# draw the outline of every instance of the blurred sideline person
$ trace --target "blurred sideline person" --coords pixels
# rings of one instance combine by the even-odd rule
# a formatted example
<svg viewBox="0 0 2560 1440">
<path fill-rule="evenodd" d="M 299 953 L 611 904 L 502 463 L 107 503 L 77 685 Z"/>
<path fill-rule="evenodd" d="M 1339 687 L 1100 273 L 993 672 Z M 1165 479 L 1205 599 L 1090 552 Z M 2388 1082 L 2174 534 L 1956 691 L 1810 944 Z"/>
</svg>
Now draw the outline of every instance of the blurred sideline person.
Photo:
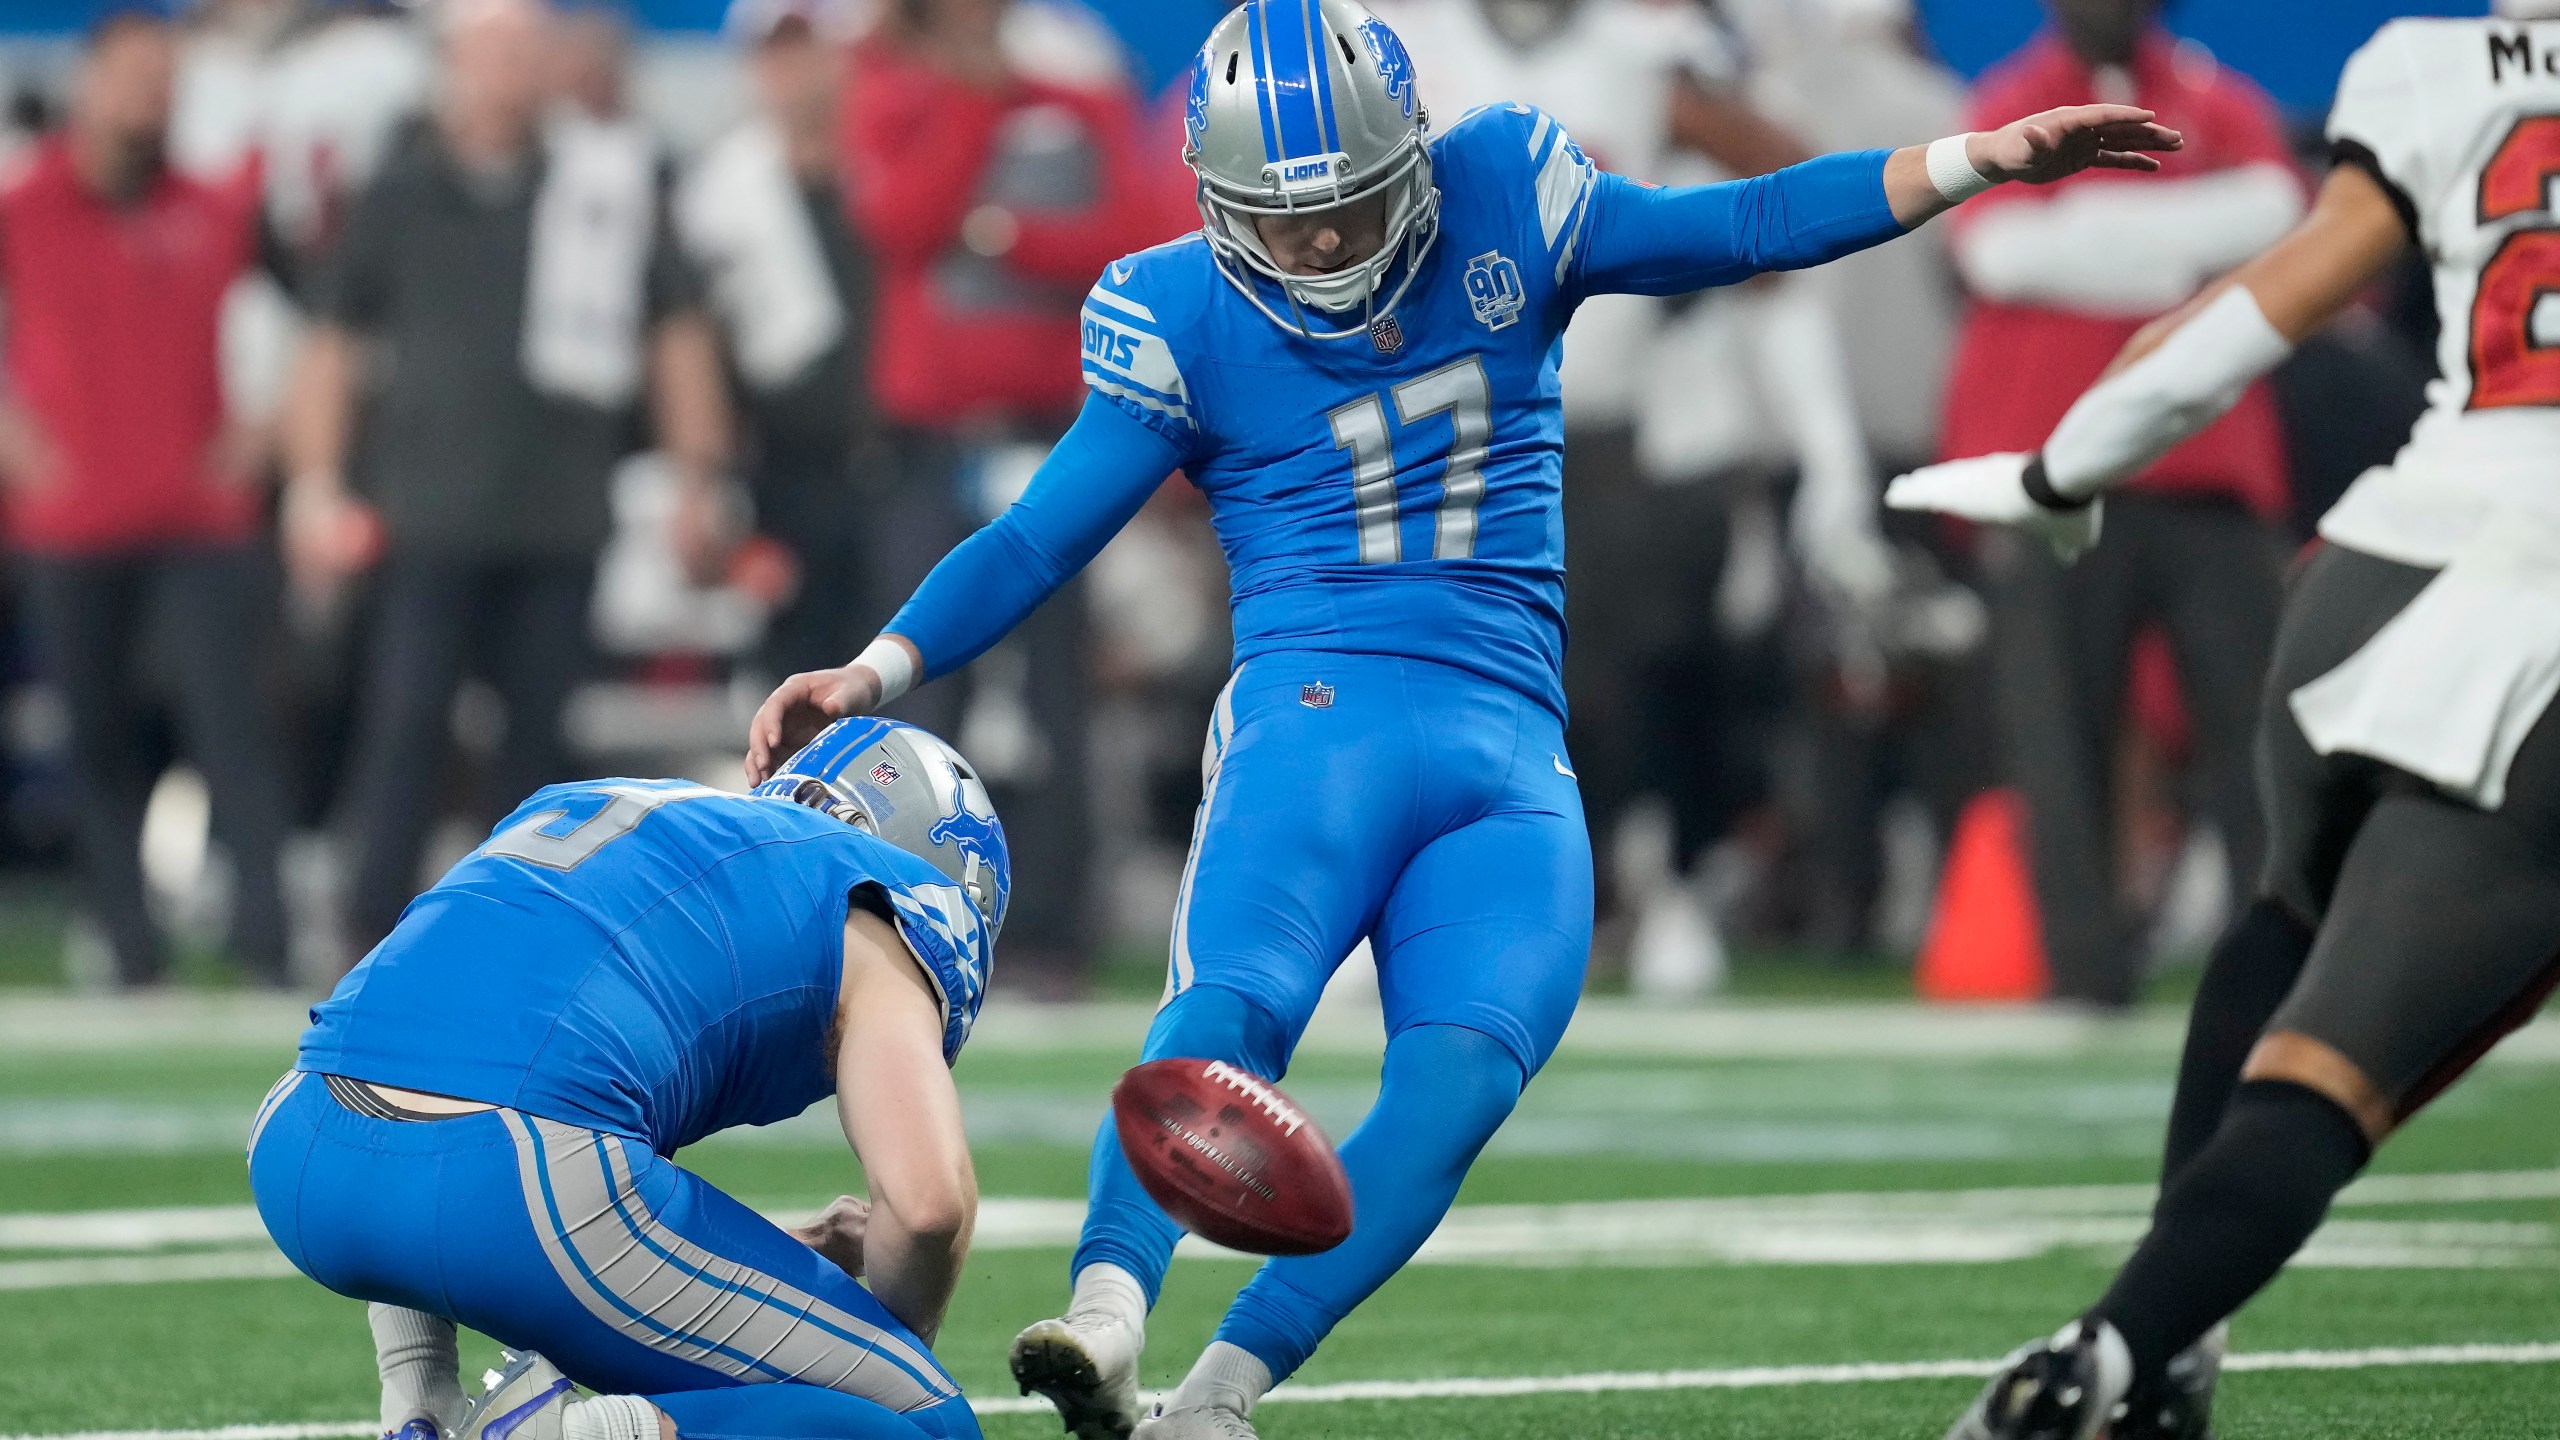
<svg viewBox="0 0 2560 1440">
<path fill-rule="evenodd" d="M 852 216 L 877 265 L 878 296 L 869 362 L 870 395 L 887 430 L 897 493 L 885 516 L 882 585 L 891 602 L 912 590 L 932 560 L 997 508 L 1076 413 L 1080 298 L 1107 261 L 1177 230 L 1136 153 L 1137 105 L 1117 79 L 1062 80 L 1034 71 L 1012 47 L 1019 7 L 1006 0 L 898 0 L 878 30 L 858 45 L 843 122 Z M 969 745 L 1006 810 L 1025 855 L 1009 972 L 1015 982 L 1068 991 L 1081 984 L 1092 942 L 1090 750 L 1091 638 L 1081 586 L 970 675 L 966 691 L 924 695 L 904 713 Z"/>
<path fill-rule="evenodd" d="M 822 667 L 859 644 L 882 602 L 874 555 L 879 546 L 866 521 L 884 500 L 885 477 L 862 364 L 868 352 L 874 286 L 871 257 L 853 232 L 845 206 L 845 158 L 838 145 L 840 98 L 858 18 L 851 0 L 735 0 L 724 27 L 745 48 L 757 109 L 696 159 L 676 195 L 677 228 L 704 275 L 740 404 L 742 462 L 759 530 L 790 550 L 798 574 L 793 596 L 768 624 L 760 658 L 773 676 Z"/>
<path fill-rule="evenodd" d="M 1379 1099 L 1341 1149 L 1360 1215 L 1344 1245 L 1262 1266 L 1178 1389 L 1141 1422 L 1136 1385 L 1145 1326 L 1181 1231 L 1139 1186 L 1108 1126 L 1097 1133 L 1069 1307 L 1017 1336 L 1010 1364 L 1085 1439 L 1250 1440 L 1252 1408 L 1410 1257 L 1444 1215 L 1468 1169 L 1559 1041 L 1582 991 L 1592 925 L 1591 848 L 1562 725 L 1561 339 L 1585 296 L 1676 293 L 1821 261 L 1897 237 L 2000 179 L 2049 179 L 2089 165 L 2148 170 L 2179 141 L 2138 110 L 2084 106 L 1929 145 L 1825 157 L 1738 184 L 1659 189 L 1597 170 L 1553 117 L 1522 103 L 1478 109 L 1435 136 L 1401 38 L 1352 0 L 1251 0 L 1222 21 L 1195 63 L 1185 113 L 1202 229 L 1106 266 L 1084 309 L 1085 406 L 1017 503 L 943 559 L 884 632 L 847 666 L 788 679 L 753 718 L 747 765 L 757 779 L 831 716 L 866 712 L 981 655 L 1084 567 L 1178 468 L 1207 495 L 1232 578 L 1236 671 L 1213 709 L 1191 857 L 1174 919 L 1166 992 L 1143 1053 L 1209 1059 L 1278 1080 L 1331 974 L 1364 937 L 1376 956 L 1387 1033 Z"/>
<path fill-rule="evenodd" d="M 368 563 L 367 531 L 378 526 L 382 562 L 347 819 L 360 844 L 347 921 L 359 947 L 383 935 L 416 890 L 423 841 L 435 819 L 453 698 L 467 666 L 485 666 L 508 711 L 496 785 L 503 804 L 568 773 L 561 710 L 588 652 L 587 617 L 595 558 L 608 532 L 607 484 L 642 402 L 699 515 L 708 513 L 728 442 L 716 341 L 667 226 L 654 144 L 622 130 L 574 120 L 542 125 L 551 13 L 535 0 L 458 0 L 443 13 L 441 94 L 432 119 L 413 128 L 362 195 L 324 275 L 288 405 L 285 541 L 298 584 L 325 591 Z"/>
<path fill-rule="evenodd" d="M 957 1385 L 929 1351 L 960 1275 L 974 1221 L 976 1186 L 950 1070 L 978 1014 L 1010 883 L 1002 829 L 967 763 L 930 734 L 893 722 L 860 719 L 827 731 L 750 796 L 669 780 L 606 780 L 547 787 L 404 914 L 396 931 L 314 1010 L 295 1065 L 260 1105 L 249 1143 L 251 1184 L 267 1231 L 299 1270 L 335 1292 L 368 1301 L 384 1388 L 382 1421 L 395 1440 L 659 1440 L 663 1437 L 828 1437 L 832 1440 L 974 1440 L 979 1429 Z M 788 1119 L 831 1095 L 870 1190 L 786 1231 L 673 1162 L 676 1151 L 720 1130 Z M 455 1327 L 495 1337 L 513 1352 L 485 1395 L 463 1410 Z"/>
<path fill-rule="evenodd" d="M 2092 1310 L 2018 1356 L 1949 1435 L 1955 1440 L 2089 1440 L 2125 1402 L 2116 1440 L 2202 1440 L 2227 1318 L 2278 1274 L 2383 1141 L 2539 1008 L 2560 978 L 2560 726 L 2550 709 L 2560 650 L 2560 502 L 2550 483 L 2560 448 L 2560 335 L 2536 302 L 2559 288 L 2560 3 L 2501 0 L 2499 18 L 2393 20 L 2348 61 L 2327 126 L 2336 162 L 2308 218 L 2277 243 L 2137 337 L 2034 451 L 1947 462 L 1897 480 L 1891 501 L 2019 528 L 2067 558 L 2097 544 L 2129 477 L 2208 426 L 2415 245 L 2431 264 L 2442 332 L 2430 404 L 2394 461 L 2365 473 L 2320 523 L 2324 543 L 2294 579 L 2259 713 L 2256 760 L 2271 840 L 2255 901 L 2223 936 L 2198 991 L 2178 1080 L 2152 1230 Z"/>
<path fill-rule="evenodd" d="M 1656 341 L 1666 306 L 1654 297 L 1608 294 L 1582 306 L 1567 333 L 1565 522 L 1574 552 L 1597 559 L 1568 590 L 1570 727 L 1593 835 L 1603 844 L 1632 845 L 1619 824 L 1643 795 L 1669 793 L 1681 832 L 1669 864 L 1628 862 L 1617 903 L 1638 916 L 1629 959 L 1638 988 L 1654 994 L 1694 993 L 1719 970 L 1711 917 L 1678 874 L 1739 809 L 1735 776 L 1759 771 L 1725 701 L 1738 686 L 1716 633 L 1714 597 L 1728 547 L 1724 487 L 1665 485 L 1641 464 L 1637 425 L 1648 405 L 1699 406 L 1690 378 L 1664 372 L 1670 349 Z M 1754 176 L 1809 157 L 1811 150 L 1748 103 L 1735 45 L 1697 8 L 1621 0 L 1403 0 L 1380 11 L 1414 49 L 1425 99 L 1437 115 L 1458 116 L 1480 105 L 1525 102 L 1553 114 L 1597 165 L 1653 184 L 1688 177 L 1703 157 L 1723 175 Z M 1804 457 L 1805 490 L 1846 491 L 1805 506 L 1798 537 L 1805 560 L 1841 590 L 1872 590 L 1886 570 L 1874 515 L 1874 475 L 1861 456 L 1841 465 L 1816 452 Z M 1828 402 L 1803 429 L 1816 436 L 1855 432 L 1840 347 L 1811 292 L 1801 292 L 1802 323 L 1818 332 L 1809 344 L 1771 346 L 1765 361 L 1781 394 Z"/>
<path fill-rule="evenodd" d="M 1811 951 L 1848 958 L 1916 948 L 1926 916 L 1925 882 L 1962 806 L 1997 776 L 1994 761 L 1974 740 L 1990 726 L 1980 649 L 1985 627 L 1966 552 L 1931 518 L 1884 516 L 1892 543 L 1891 593 L 1881 603 L 1800 605 L 1786 622 L 1796 681 L 1772 789 L 1795 844 L 1758 899 L 1802 906 L 1795 933 Z M 1925 50 L 1909 0 L 1726 0 L 1719 6 L 1749 45 L 1752 100 L 1819 150 L 1849 149 L 1961 125 L 1964 84 Z M 1960 300 L 1944 233 L 1922 232 L 1911 243 L 1869 250 L 1801 278 L 1840 338 L 1847 400 L 1867 453 L 1860 467 L 1867 484 L 1935 458 Z M 1790 405 L 1799 453 L 1826 454 L 1837 444 L 1808 405 Z M 1805 384 L 1773 374 L 1741 377 L 1744 392 Z M 1675 389 L 1659 384 L 1663 422 L 1676 422 Z M 1924 824 L 1915 848 L 1907 821 Z"/>
<path fill-rule="evenodd" d="M 287 939 L 278 868 L 286 815 L 266 645 L 276 629 L 272 557 L 260 540 L 269 446 L 266 430 L 228 412 L 222 382 L 220 333 L 225 296 L 261 259 L 255 166 L 216 183 L 175 172 L 166 157 L 177 47 L 168 23 L 130 10 L 100 23 L 79 64 L 65 129 L 32 148 L 0 190 L 0 303 L 6 303 L 5 386 L 0 386 L 0 471 L 8 534 L 45 664 L 66 699 L 86 899 L 109 940 L 124 984 L 160 981 L 168 961 L 147 902 L 138 841 L 153 776 L 142 768 L 138 681 L 148 639 L 165 634 L 187 750 L 211 786 L 215 831 L 235 865 L 231 947 L 241 968 L 261 985 L 285 983 Z"/>
<path fill-rule="evenodd" d="M 2154 624 L 2166 633 L 2196 744 L 2194 813 L 2221 832 L 2232 895 L 2245 894 L 2263 846 L 2247 770 L 2251 708 L 2272 644 L 2280 597 L 2286 481 L 2280 426 L 2271 395 L 2257 386 L 2220 421 L 2159 460 L 2117 507 L 2117 544 L 2068 572 L 2031 547 L 1988 546 L 1995 699 L 2002 753 L 2025 802 L 2036 900 L 2056 998 L 2110 1007 L 2131 1003 L 2141 977 L 2136 927 L 2119 897 L 2114 790 L 2129 655 L 2140 631 Z M 2090 94 L 2151 108 L 2195 140 L 2168 180 L 2131 188 L 2088 176 L 2046 190 L 2008 192 L 1958 218 L 1948 238 L 1971 296 L 1947 401 L 1942 456 L 1954 458 L 2032 446 L 2140 327 L 2282 233 L 2302 212 L 2301 186 L 2271 102 L 2246 79 L 2160 28 L 2157 0 L 2047 0 L 2053 26 L 1976 84 L 1971 124 Z"/>
</svg>

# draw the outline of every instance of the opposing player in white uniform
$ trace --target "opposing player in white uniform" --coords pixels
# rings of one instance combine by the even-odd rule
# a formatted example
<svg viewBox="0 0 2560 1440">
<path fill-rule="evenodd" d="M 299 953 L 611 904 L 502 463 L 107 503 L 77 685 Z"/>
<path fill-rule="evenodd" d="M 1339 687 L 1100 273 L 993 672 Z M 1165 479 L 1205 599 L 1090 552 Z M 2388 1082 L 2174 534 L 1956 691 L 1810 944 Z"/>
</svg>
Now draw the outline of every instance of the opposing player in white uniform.
<svg viewBox="0 0 2560 1440">
<path fill-rule="evenodd" d="M 2498 18 L 2395 20 L 2357 52 L 2342 78 L 2329 127 L 2338 162 L 2309 217 L 2278 243 L 2144 333 L 2063 418 L 2042 450 L 1933 465 L 1895 482 L 1889 503 L 2028 527 L 2071 555 L 2098 539 L 2102 492 L 2208 423 L 2415 243 L 2431 261 L 2442 330 L 2440 377 L 2405 449 L 2360 479 L 2321 522 L 2325 544 L 2295 579 L 2267 685 L 2256 757 L 2271 836 L 2257 898 L 2219 945 L 2198 996 L 2182 1066 L 2153 1230 L 2088 1314 L 2018 1355 L 1950 1432 L 1951 1440 L 2205 1437 L 2222 1321 L 2273 1278 L 2382 1141 L 2538 1007 L 2560 978 L 2560 726 L 2547 711 L 2560 684 L 2560 16 L 2560 0 L 2501 0 Z"/>
</svg>

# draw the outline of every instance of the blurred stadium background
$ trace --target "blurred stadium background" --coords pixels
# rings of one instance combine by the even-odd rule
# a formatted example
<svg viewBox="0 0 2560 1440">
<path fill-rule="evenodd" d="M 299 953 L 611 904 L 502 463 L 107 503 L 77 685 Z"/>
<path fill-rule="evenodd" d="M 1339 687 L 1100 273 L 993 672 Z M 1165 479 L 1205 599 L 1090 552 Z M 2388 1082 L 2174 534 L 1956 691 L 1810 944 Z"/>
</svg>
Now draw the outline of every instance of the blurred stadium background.
<svg viewBox="0 0 2560 1440">
<path fill-rule="evenodd" d="M 258 975 L 259 856 L 278 851 L 293 985 L 324 986 L 406 897 L 545 771 L 681 773 L 732 784 L 739 717 L 774 675 L 849 655 L 936 553 L 1017 485 L 1073 394 L 1051 338 L 1062 279 L 1030 273 L 996 329 L 947 304 L 937 266 L 985 236 L 911 235 L 865 211 L 864 111 L 905 103 L 903 84 L 863 85 L 841 90 L 826 230 L 850 351 L 776 389 L 746 373 L 716 237 L 678 221 L 678 246 L 727 345 L 725 427 L 693 448 L 671 439 L 664 392 L 626 406 L 609 541 L 545 552 L 561 584 L 595 566 L 587 634 L 546 640 L 565 695 L 528 695 L 495 651 L 467 669 L 442 727 L 384 718 L 396 639 L 471 602 L 399 584 L 403 524 L 393 501 L 393 562 L 316 593 L 262 548 L 246 601 L 275 632 L 225 662 L 255 673 L 290 838 L 226 818 L 188 734 L 184 627 L 147 616 L 129 666 L 130 732 L 92 741 L 86 792 L 71 740 L 88 733 L 45 659 L 31 582 L 9 587 L 0 665 L 0 982 L 102 990 L 164 964 L 129 911 L 148 909 L 184 984 Z M 1585 494 L 1636 490 L 1572 517 L 1581 657 L 1572 685 L 1605 891 L 1597 985 L 1681 999 L 1726 985 L 1902 994 L 1933 927 L 2034 942 L 2033 915 L 1982 918 L 2028 864 L 2009 794 L 2011 760 L 1969 739 L 2006 711 L 1988 652 L 1983 556 L 1949 531 L 1895 525 L 1892 576 L 1848 605 L 1812 494 L 1849 492 L 1862 508 L 1891 469 L 1934 456 L 1966 265 L 1931 234 L 1886 265 L 1799 287 L 1795 305 L 1749 296 L 1665 309 L 1649 338 L 1590 340 L 1584 365 L 1653 375 L 1576 435 Z M 1023 639 L 913 705 L 1002 781 L 1030 901 L 998 983 L 1046 997 L 1152 991 L 1195 787 L 1196 726 L 1225 668 L 1219 565 L 1197 505 L 1178 485 Z M 1094 134 L 1003 141 L 1036 171 L 1048 144 L 1084 145 L 1116 169 L 1094 197 L 1050 196 L 1088 247 L 1142 244 L 1190 224 L 1166 91 L 1222 7 L 1213 0 L 1025 0 L 1021 5 L 656 1 L 572 9 L 550 84 L 652 146 L 673 197 L 779 92 L 760 90 L 754 59 L 785 11 L 817 24 L 829 49 L 882 20 L 920 36 L 967 10 L 998 13 L 1021 74 L 1108 102 Z M 168 150 L 181 170 L 216 178 L 262 162 L 268 237 L 288 254 L 243 279 L 222 321 L 229 407 L 262 424 L 294 406 L 296 330 L 332 303 L 337 231 L 441 81 L 423 10 L 308 0 L 172 0 L 182 50 Z M 1639 165 L 1678 179 L 1731 173 L 1955 119 L 1963 85 L 2028 40 L 2044 16 L 2035 0 L 1661 0 L 1705 46 L 1679 63 L 1717 108 Z M 2122 1002 L 2212 936 L 2252 842 L 2218 833 L 2237 792 L 2188 716 L 2215 712 L 2155 633 L 2138 638 L 2105 772 L 2076 778 L 2115 799 L 2096 906 L 2125 938 L 1943 979 L 1939 991 Z M 2275 387 L 2291 454 L 2272 520 L 2295 538 L 2357 468 L 2388 452 L 2424 378 L 2427 310 L 2413 282 L 2291 368 Z M 2165 12 L 2186 61 L 2212 60 L 2257 82 L 2306 158 L 2342 57 L 2387 15 L 2479 5 L 2182 1 Z M 84 29 L 118 8 L 104 0 L 13 0 L 0 8 L 0 148 L 28 161 L 69 100 Z M 126 885 L 78 887 L 82 795 L 142 788 L 141 906 Z M 753 495 L 763 539 L 705 556 L 680 498 L 693 471 Z M 1824 336 L 1807 379 L 1754 384 L 1755 354 L 1808 315 Z M 1402 0 L 1443 109 L 1481 100 L 1458 55 L 1433 69 L 1431 0 Z M 1020 178 L 985 157 L 945 186 L 998 197 Z M 364 432 L 343 464 L 357 492 L 382 486 Z M 1604 46 L 1548 65 L 1555 84 L 1611 62 Z M 1962 897 L 1947 892 L 1949 849 L 1983 857 Z M 812 426 L 807 396 L 842 394 L 844 416 Z M 294 465 L 289 443 L 263 463 L 279 492 Z M 449 613 L 450 639 L 496 644 Z M 1677 582 L 1618 584 L 1613 567 Z M 929 357 L 967 351 L 966 375 Z"/>
</svg>

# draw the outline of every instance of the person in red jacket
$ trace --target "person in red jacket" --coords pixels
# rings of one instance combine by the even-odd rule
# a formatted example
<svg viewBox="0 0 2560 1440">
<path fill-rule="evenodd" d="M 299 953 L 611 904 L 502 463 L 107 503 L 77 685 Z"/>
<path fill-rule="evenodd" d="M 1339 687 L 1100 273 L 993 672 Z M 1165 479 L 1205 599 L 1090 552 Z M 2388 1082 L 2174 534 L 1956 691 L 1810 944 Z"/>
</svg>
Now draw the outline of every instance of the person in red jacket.
<svg viewBox="0 0 2560 1440">
<path fill-rule="evenodd" d="M 165 972 L 164 946 L 148 915 L 137 844 L 151 776 L 142 770 L 132 723 L 142 706 L 134 683 L 147 627 L 165 624 L 188 749 L 211 787 L 217 830 L 235 866 L 233 949 L 253 979 L 285 983 L 285 926 L 277 869 L 284 819 L 276 724 L 262 689 L 262 648 L 277 627 L 261 528 L 264 446 L 228 419 L 219 368 L 219 326 L 226 291 L 259 260 L 258 178 L 254 171 L 214 184 L 176 174 L 164 161 L 176 54 L 166 21 L 126 11 L 100 23 L 81 65 L 65 129 L 27 152 L 0 189 L 0 301 L 7 309 L 0 378 L 0 513 L 49 673 L 68 701 L 79 842 L 90 901 L 126 984 L 150 984 Z"/>
<path fill-rule="evenodd" d="M 1043 54 L 1023 47 L 1025 23 L 1058 19 L 1000 0 L 901 0 L 877 32 L 855 48 L 842 124 L 848 208 L 875 261 L 878 288 L 869 371 L 871 394 L 888 436 L 895 490 L 883 526 L 882 595 L 905 595 L 944 551 L 1013 497 L 1001 492 L 1005 448 L 1053 441 L 1082 402 L 1080 304 L 1108 262 L 1197 225 L 1186 190 L 1176 211 L 1153 159 L 1139 150 L 1140 110 L 1124 83 L 1091 79 L 1092 65 L 1061 64 L 1054 36 Z M 1070 587 L 971 675 L 973 718 L 1004 717 L 1010 743 L 989 742 L 982 757 L 1023 854 L 1045 858 L 1019 872 L 1007 952 L 1012 973 L 1046 989 L 1071 988 L 1089 945 L 1086 857 L 1092 846 L 1085 777 L 1088 641 L 1081 590 Z M 925 695 L 899 713 L 941 733 L 962 733 L 954 697 Z"/>
<path fill-rule="evenodd" d="M 1002 34 L 1009 0 L 908 0 L 897 19 L 855 51 L 853 101 L 845 110 L 845 139 L 853 173 L 850 206 L 881 267 L 883 291 L 871 372 L 878 404 L 893 423 L 925 427 L 1063 419 L 1080 403 L 1078 314 L 1083 296 L 1108 262 L 1194 224 L 1188 212 L 1173 217 L 1137 150 L 1138 110 L 1125 89 L 1068 85 L 1020 73 L 1006 54 Z"/>
<path fill-rule="evenodd" d="M 2112 789 L 2130 656 L 2138 633 L 2155 624 L 2166 634 L 2195 739 L 2199 811 L 2221 832 L 2233 896 L 2250 894 L 2262 841 L 2248 763 L 2254 710 L 2279 611 L 2287 469 L 2274 402 L 2261 383 L 2227 414 L 2144 472 L 2110 509 L 2108 544 L 2072 569 L 2003 535 L 1984 537 L 1995 617 L 1993 679 L 2006 764 L 2027 806 L 2035 890 L 2056 997 L 2114 1007 L 2131 1001 L 2139 978 L 2138 928 L 2117 898 Z M 2094 171 L 2045 187 L 2006 187 L 1951 217 L 1950 246 L 1970 297 L 1946 398 L 1943 458 L 2034 448 L 2137 331 L 2282 234 L 2303 212 L 2302 186 L 2270 102 L 2256 86 L 2158 25 L 2159 0 L 2047 0 L 2053 26 L 1981 78 L 1971 98 L 1973 125 L 2082 98 L 2142 105 L 2187 138 L 2166 174 L 2133 186 Z"/>
</svg>

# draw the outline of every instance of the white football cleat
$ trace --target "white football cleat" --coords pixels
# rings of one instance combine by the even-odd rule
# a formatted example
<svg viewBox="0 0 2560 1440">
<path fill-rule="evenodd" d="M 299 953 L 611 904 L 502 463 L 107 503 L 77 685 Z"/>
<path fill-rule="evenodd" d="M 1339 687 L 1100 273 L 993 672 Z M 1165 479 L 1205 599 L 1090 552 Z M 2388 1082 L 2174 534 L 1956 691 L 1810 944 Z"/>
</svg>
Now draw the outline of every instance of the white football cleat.
<svg viewBox="0 0 2560 1440">
<path fill-rule="evenodd" d="M 1131 1327 L 1118 1321 L 1074 1318 L 1040 1320 L 1019 1333 L 1011 1347 L 1008 1364 L 1023 1393 L 1039 1392 L 1056 1406 L 1065 1431 L 1081 1440 L 1128 1440 L 1142 1416 L 1137 1377 L 1139 1346 Z"/>
<path fill-rule="evenodd" d="M 484 1393 L 470 1404 L 453 1440 L 563 1440 L 565 1411 L 577 1396 L 569 1380 L 551 1363 L 535 1352 L 507 1351 L 501 1369 L 490 1373 Z"/>
<path fill-rule="evenodd" d="M 1221 1405 L 1199 1405 L 1168 1411 L 1160 1405 L 1132 1431 L 1131 1440 L 1258 1440 L 1258 1435 L 1246 1417 L 1235 1410 Z"/>
</svg>

